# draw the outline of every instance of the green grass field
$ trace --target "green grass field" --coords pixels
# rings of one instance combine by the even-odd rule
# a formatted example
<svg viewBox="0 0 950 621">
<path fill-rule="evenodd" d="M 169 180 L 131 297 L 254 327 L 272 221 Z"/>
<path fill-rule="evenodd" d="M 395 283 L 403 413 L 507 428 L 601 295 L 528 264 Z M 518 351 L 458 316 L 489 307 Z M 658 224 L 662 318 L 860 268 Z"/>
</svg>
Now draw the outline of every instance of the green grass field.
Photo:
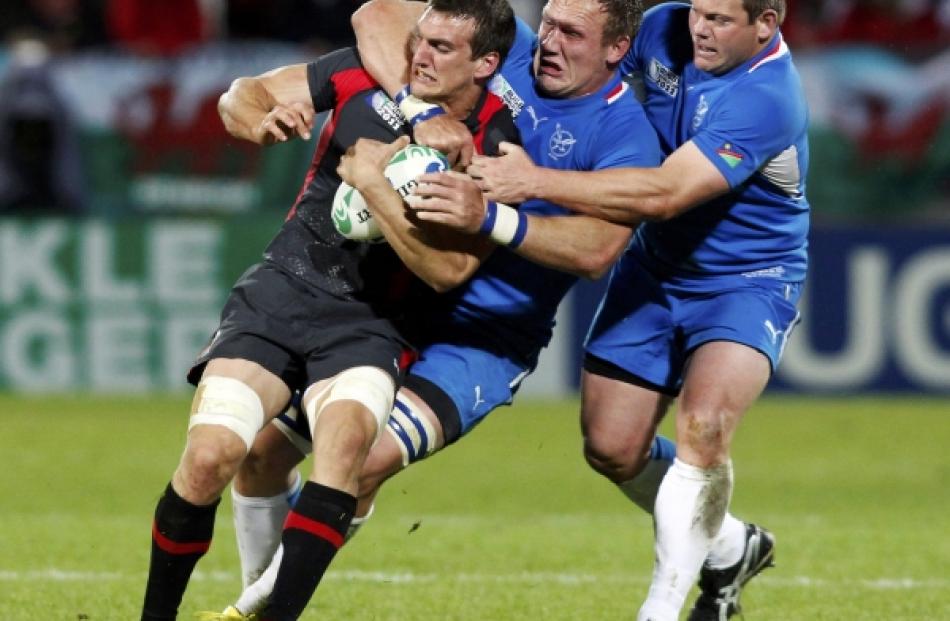
<svg viewBox="0 0 950 621">
<path fill-rule="evenodd" d="M 338 557 L 303 618 L 324 620 L 435 621 L 582 621 L 632 620 L 648 585 L 652 564 L 651 522 L 581 460 L 576 402 L 526 402 L 498 412 L 462 443 L 396 477 L 381 494 L 374 517 Z M 778 537 L 777 566 L 754 581 L 744 596 L 746 620 L 950 620 L 950 401 L 931 399 L 800 399 L 769 397 L 746 417 L 734 450 L 737 484 L 732 506 L 735 514 L 770 527 Z M 183 447 L 188 397 L 121 398 L 0 396 L 2 472 L 0 476 L 0 620 L 137 620 L 147 570 L 151 513 Z M 193 579 L 182 608 L 182 620 L 201 609 L 220 609 L 238 593 L 240 579 L 227 498 L 219 511 L 215 542 Z"/>
</svg>

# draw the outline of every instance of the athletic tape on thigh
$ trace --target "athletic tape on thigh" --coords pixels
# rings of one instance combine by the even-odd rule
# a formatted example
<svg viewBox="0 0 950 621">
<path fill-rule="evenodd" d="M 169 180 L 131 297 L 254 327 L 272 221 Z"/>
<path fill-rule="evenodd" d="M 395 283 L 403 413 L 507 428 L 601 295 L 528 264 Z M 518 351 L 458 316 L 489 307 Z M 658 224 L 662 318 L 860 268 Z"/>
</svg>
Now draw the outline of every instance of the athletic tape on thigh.
<svg viewBox="0 0 950 621">
<path fill-rule="evenodd" d="M 244 442 L 248 451 L 257 433 L 263 427 L 264 415 L 262 402 L 256 392 L 242 381 L 222 376 L 210 376 L 202 378 L 195 392 L 189 426 L 189 430 L 196 425 L 203 424 L 224 426 L 238 435 Z"/>
<path fill-rule="evenodd" d="M 319 416 L 329 403 L 344 400 L 351 400 L 359 402 L 371 412 L 377 421 L 377 440 L 392 410 L 395 391 L 395 382 L 389 374 L 376 367 L 364 366 L 346 370 L 339 374 L 312 399 L 305 405 L 312 431 Z"/>
<path fill-rule="evenodd" d="M 386 427 L 387 431 L 394 437 L 402 455 L 402 462 L 404 467 L 429 455 L 435 450 L 436 431 L 425 415 L 421 413 L 416 405 L 402 394 L 398 394 L 392 411 Z"/>
</svg>

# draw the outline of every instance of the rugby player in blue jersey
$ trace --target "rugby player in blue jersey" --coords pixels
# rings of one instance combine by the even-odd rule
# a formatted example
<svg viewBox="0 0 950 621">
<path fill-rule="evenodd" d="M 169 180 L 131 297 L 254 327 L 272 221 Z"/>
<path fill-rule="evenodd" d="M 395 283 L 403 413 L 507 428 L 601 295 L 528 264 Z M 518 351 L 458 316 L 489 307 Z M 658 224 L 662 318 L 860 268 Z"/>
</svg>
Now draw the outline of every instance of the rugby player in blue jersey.
<svg viewBox="0 0 950 621">
<path fill-rule="evenodd" d="M 656 562 L 652 584 L 637 619 L 657 621 L 677 620 L 694 576 L 700 576 L 701 594 L 689 616 L 690 621 L 725 619 L 736 614 L 740 589 L 754 575 L 772 563 L 774 539 L 766 530 L 737 521 L 726 513 L 733 486 L 730 444 L 741 418 L 759 396 L 778 363 L 789 334 L 798 319 L 796 308 L 806 270 L 809 206 L 804 194 L 808 157 L 807 110 L 799 78 L 779 29 L 786 9 L 784 0 L 694 0 L 692 4 L 664 3 L 648 11 L 623 68 L 643 75 L 646 92 L 645 107 L 667 155 L 661 167 L 580 173 L 541 168 L 531 161 L 534 155 L 511 145 L 499 159 L 474 157 L 471 169 L 491 200 L 514 202 L 541 198 L 614 222 L 640 224 L 634 242 L 612 271 L 609 288 L 590 332 L 584 366 L 582 416 L 587 459 L 597 471 L 623 486 L 673 398 L 679 395 L 676 460 L 662 481 L 655 504 Z M 442 222 L 462 221 L 445 203 L 417 201 L 417 208 L 438 210 L 420 217 Z M 536 232 L 529 221 L 523 247 L 529 246 Z"/>
<path fill-rule="evenodd" d="M 360 480 L 360 516 L 367 515 L 380 484 L 392 474 L 463 436 L 496 407 L 510 403 L 521 380 L 533 369 L 540 351 L 550 339 L 556 307 L 578 276 L 596 276 L 605 273 L 629 241 L 631 228 L 591 217 L 572 215 L 546 200 L 526 201 L 517 212 L 502 210 L 496 226 L 486 227 L 485 234 L 514 248 L 520 241 L 521 224 L 541 215 L 536 227 L 545 227 L 545 265 L 563 270 L 559 272 L 527 260 L 505 248 L 498 248 L 467 283 L 448 293 L 418 317 L 422 329 L 413 342 L 420 347 L 420 359 L 411 368 L 384 435 L 370 453 Z M 542 97 L 547 82 L 536 89 L 531 59 L 536 47 L 536 36 L 521 23 L 511 55 L 517 61 L 504 67 L 490 90 L 510 105 L 523 141 L 545 164 L 569 170 L 595 170 L 620 166 L 656 166 L 660 160 L 660 146 L 629 86 L 621 80 L 616 68 L 626 52 L 640 12 L 636 0 L 589 0 L 580 11 L 562 16 L 575 35 L 574 49 L 560 61 L 572 76 L 551 87 L 551 97 Z M 274 551 L 278 540 L 266 533 L 276 531 L 287 510 L 288 471 L 310 448 L 291 417 L 283 417 L 278 430 L 273 426 L 260 434 L 235 483 L 235 509 L 245 580 L 264 569 L 259 560 Z M 439 179 L 437 192 L 443 200 L 468 204 L 481 214 L 487 209 L 477 185 L 463 175 L 449 174 Z M 230 616 L 215 615 L 208 618 L 239 619 L 257 609 L 269 592 L 274 565 L 229 608 Z M 412 65 L 412 91 L 424 93 L 428 73 L 417 49 Z M 444 43 L 417 30 L 417 46 L 438 48 Z M 672 458 L 671 443 L 656 441 L 655 458 Z M 410 102 L 406 116 L 433 114 L 419 102 Z M 637 140 L 616 140 L 619 127 L 637 134 Z M 405 24 L 410 21 L 397 16 L 382 23 Z M 355 171 L 362 166 L 346 158 L 343 163 Z M 390 67 L 395 50 L 384 55 Z M 399 91 L 399 79 L 390 91 Z"/>
</svg>

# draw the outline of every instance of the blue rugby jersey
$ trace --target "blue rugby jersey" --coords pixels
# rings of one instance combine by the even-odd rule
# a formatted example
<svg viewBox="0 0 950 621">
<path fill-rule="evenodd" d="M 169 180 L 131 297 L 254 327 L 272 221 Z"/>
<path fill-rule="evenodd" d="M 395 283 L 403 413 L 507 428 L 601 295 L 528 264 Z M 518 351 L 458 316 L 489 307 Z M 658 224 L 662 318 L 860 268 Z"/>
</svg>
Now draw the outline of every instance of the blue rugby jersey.
<svg viewBox="0 0 950 621">
<path fill-rule="evenodd" d="M 618 73 L 599 91 L 583 97 L 568 99 L 542 98 L 533 86 L 532 59 L 538 41 L 535 33 L 519 19 L 516 41 L 500 72 L 491 82 L 490 91 L 503 100 L 513 113 L 525 150 L 534 161 L 543 166 L 565 170 L 595 170 L 614 167 L 653 167 L 660 163 L 661 153 L 657 138 L 632 90 Z M 498 247 L 468 282 L 444 296 L 454 307 L 451 312 L 454 322 L 491 324 L 487 331 L 502 339 L 533 364 L 539 350 L 549 342 L 558 304 L 576 280 L 575 276 L 540 266 L 503 247 Z M 569 211 L 545 201 L 529 200 L 518 208 L 526 214 L 563 215 Z"/>
<path fill-rule="evenodd" d="M 775 278 L 789 283 L 805 279 L 809 206 L 804 194 L 808 157 L 807 131 L 808 114 L 800 79 L 780 33 L 753 59 L 717 77 L 695 68 L 688 24 L 689 4 L 665 3 L 647 11 L 637 37 L 621 68 L 624 73 L 641 72 L 646 90 L 645 110 L 659 136 L 665 155 L 691 140 L 727 179 L 732 191 L 666 222 L 643 224 L 637 233 L 637 243 L 644 261 L 663 272 L 679 276 L 751 275 Z"/>
</svg>

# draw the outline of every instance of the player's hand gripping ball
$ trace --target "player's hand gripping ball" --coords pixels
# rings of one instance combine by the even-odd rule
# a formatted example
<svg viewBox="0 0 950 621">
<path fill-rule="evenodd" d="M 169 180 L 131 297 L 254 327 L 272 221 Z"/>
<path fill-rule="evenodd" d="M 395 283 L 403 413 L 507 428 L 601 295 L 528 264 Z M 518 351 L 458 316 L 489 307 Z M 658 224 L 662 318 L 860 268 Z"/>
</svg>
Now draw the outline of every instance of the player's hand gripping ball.
<svg viewBox="0 0 950 621">
<path fill-rule="evenodd" d="M 356 189 L 345 182 L 341 182 L 334 196 L 331 215 L 335 227 L 342 236 L 352 240 L 377 242 L 385 240 L 379 227 L 361 194 Z M 424 173 L 445 171 L 449 169 L 448 159 L 437 150 L 421 145 L 411 144 L 395 154 L 384 169 L 384 175 L 400 196 L 405 198 L 417 184 L 418 177 Z"/>
</svg>

